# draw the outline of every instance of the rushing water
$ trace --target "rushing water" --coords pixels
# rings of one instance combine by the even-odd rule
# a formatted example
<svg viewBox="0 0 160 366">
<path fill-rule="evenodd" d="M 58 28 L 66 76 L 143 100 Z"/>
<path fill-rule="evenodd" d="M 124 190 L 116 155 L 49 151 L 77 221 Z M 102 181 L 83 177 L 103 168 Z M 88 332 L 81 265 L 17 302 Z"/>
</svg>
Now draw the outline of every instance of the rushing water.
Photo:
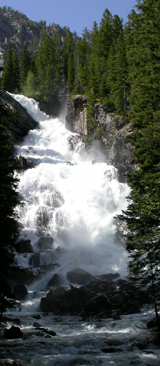
<svg viewBox="0 0 160 366">
<path fill-rule="evenodd" d="M 19 192 L 24 204 L 17 209 L 22 227 L 21 234 L 22 239 L 30 239 L 35 250 L 38 237 L 50 235 L 54 240 L 54 248 L 59 247 L 65 249 L 63 255 L 59 258 L 60 264 L 59 272 L 64 280 L 67 270 L 79 267 L 94 275 L 98 275 L 111 272 L 118 272 L 122 275 L 126 275 L 127 254 L 125 248 L 116 237 L 116 230 L 114 216 L 126 207 L 126 197 L 129 192 L 128 185 L 120 183 L 117 178 L 117 170 L 103 162 L 104 158 L 100 151 L 94 150 L 89 154 L 85 152 L 84 144 L 80 141 L 77 145 L 75 151 L 71 150 L 68 138 L 73 134 L 65 128 L 65 116 L 53 119 L 40 112 L 37 105 L 34 101 L 23 96 L 17 95 L 15 97 L 39 123 L 40 128 L 30 132 L 23 142 L 21 146 L 16 146 L 16 153 L 31 161 L 36 166 L 25 171 L 20 174 Z M 97 155 L 102 162 L 94 162 Z"/>
<path fill-rule="evenodd" d="M 121 276 L 126 276 L 127 254 L 125 248 L 116 235 L 115 216 L 126 208 L 126 197 L 129 192 L 129 187 L 125 184 L 120 183 L 117 178 L 117 170 L 112 166 L 106 164 L 102 153 L 98 149 L 87 153 L 82 142 L 78 143 L 75 150 L 71 150 L 68 138 L 73 134 L 65 128 L 65 119 L 63 115 L 59 118 L 51 118 L 40 112 L 35 101 L 20 95 L 14 95 L 15 99 L 21 103 L 39 124 L 39 128 L 29 132 L 22 144 L 16 146 L 16 155 L 25 157 L 30 163 L 31 167 L 19 174 L 19 193 L 24 204 L 17 207 L 21 229 L 20 235 L 22 239 L 30 239 L 35 253 L 39 251 L 37 244 L 38 238 L 48 236 L 53 238 L 53 247 L 41 250 L 40 256 L 41 264 L 48 264 L 58 260 L 59 267 L 47 274 L 41 279 L 28 288 L 29 292 L 28 298 L 22 305 L 21 313 L 16 314 L 11 313 L 10 317 L 18 316 L 21 320 L 21 327 L 25 336 L 22 340 L 2 341 L 2 357 L 9 357 L 23 361 L 25 365 L 69 366 L 79 365 L 83 366 L 90 365 L 98 366 L 111 365 L 139 365 L 150 366 L 159 365 L 160 361 L 159 353 L 156 347 L 151 350 L 146 344 L 146 349 L 140 350 L 137 346 L 137 342 L 145 343 L 152 335 L 151 331 L 146 330 L 146 323 L 151 315 L 147 313 L 131 316 L 124 316 L 118 321 L 95 319 L 85 321 L 76 317 L 60 317 L 38 313 L 39 309 L 39 301 L 38 290 L 42 290 L 55 272 L 59 274 L 63 285 L 68 285 L 66 274 L 68 270 L 78 267 L 88 271 L 94 275 L 119 272 Z M 55 338 L 35 330 L 33 325 L 35 314 L 40 316 L 40 325 L 56 332 Z M 27 267 L 31 254 L 17 255 L 17 263 L 23 267 Z M 116 346 L 116 353 L 105 353 L 101 350 L 107 347 L 111 349 Z"/>
</svg>

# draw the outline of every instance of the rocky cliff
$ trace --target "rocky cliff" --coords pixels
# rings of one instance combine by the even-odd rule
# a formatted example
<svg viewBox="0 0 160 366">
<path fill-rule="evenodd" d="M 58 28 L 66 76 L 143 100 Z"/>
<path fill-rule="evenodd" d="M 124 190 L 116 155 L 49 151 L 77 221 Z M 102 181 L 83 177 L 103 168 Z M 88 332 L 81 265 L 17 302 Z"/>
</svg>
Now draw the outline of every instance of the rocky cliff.
<svg viewBox="0 0 160 366">
<path fill-rule="evenodd" d="M 96 140 L 100 141 L 98 144 L 102 151 L 105 156 L 106 162 L 113 165 L 118 169 L 119 175 L 119 179 L 125 182 L 127 174 L 135 169 L 135 167 L 132 163 L 132 153 L 133 147 L 129 141 L 128 137 L 132 131 L 132 127 L 130 123 L 126 123 L 122 118 L 114 113 L 108 113 L 107 108 L 98 103 L 95 104 L 94 120 L 95 122 L 94 131 L 93 129 L 91 133 L 90 127 L 87 116 L 87 99 L 85 96 L 77 95 L 72 98 L 68 103 L 68 106 L 66 120 L 66 125 L 68 129 L 81 135 L 83 140 L 86 142 L 86 147 L 90 146 L 90 148 L 94 145 Z"/>
<path fill-rule="evenodd" d="M 44 33 L 46 33 L 53 37 L 54 34 L 58 34 L 62 43 L 63 41 L 63 37 L 65 37 L 68 31 L 67 27 L 62 28 L 58 25 L 54 23 L 46 27 L 46 21 L 41 21 L 38 23 L 30 20 L 24 14 L 14 10 L 10 7 L 4 6 L 2 9 L 0 6 L 0 67 L 3 67 L 6 60 L 9 44 L 11 44 L 12 48 L 16 50 L 17 54 L 20 54 L 25 44 L 31 53 L 36 52 L 40 42 L 40 40 Z M 77 39 L 76 33 L 73 33 L 73 38 Z"/>
</svg>

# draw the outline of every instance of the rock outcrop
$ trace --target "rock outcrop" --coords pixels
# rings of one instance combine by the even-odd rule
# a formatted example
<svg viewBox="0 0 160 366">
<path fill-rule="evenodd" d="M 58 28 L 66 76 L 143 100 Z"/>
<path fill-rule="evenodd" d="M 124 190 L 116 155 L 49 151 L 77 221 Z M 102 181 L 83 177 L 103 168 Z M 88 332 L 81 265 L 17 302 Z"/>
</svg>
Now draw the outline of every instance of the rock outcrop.
<svg viewBox="0 0 160 366">
<path fill-rule="evenodd" d="M 80 287 L 71 286 L 66 288 L 61 286 L 50 288 L 47 296 L 41 299 L 41 310 L 44 312 L 53 312 L 54 314 L 61 315 L 68 314 L 73 315 L 78 314 L 85 317 L 92 316 L 98 316 L 112 318 L 110 317 L 117 318 L 125 314 L 130 314 L 140 312 L 141 306 L 149 300 L 146 299 L 142 290 L 136 288 L 133 284 L 126 280 L 120 279 L 118 274 L 107 274 L 102 277 L 100 277 L 88 282 L 84 285 Z"/>
<path fill-rule="evenodd" d="M 87 136 L 88 133 L 87 128 L 87 97 L 80 95 L 75 95 L 69 102 L 68 100 L 67 109 L 66 124 L 69 130 L 70 130 L 79 134 L 81 134 Z"/>
<path fill-rule="evenodd" d="M 3 121 L 6 128 L 6 132 L 10 135 L 10 141 L 13 145 L 17 142 L 21 141 L 27 134 L 30 130 L 37 128 L 38 128 L 38 124 L 20 104 L 9 94 L 5 91 L 0 90 L 0 102 L 2 103 L 4 111 L 3 116 Z"/>
<path fill-rule="evenodd" d="M 92 149 L 95 144 L 95 140 L 99 139 L 98 145 L 105 157 L 107 163 L 114 166 L 118 169 L 119 175 L 119 179 L 125 182 L 127 174 L 135 169 L 135 167 L 132 163 L 132 153 L 133 147 L 129 141 L 128 137 L 132 131 L 132 127 L 131 123 L 127 123 L 119 116 L 114 112 L 108 112 L 106 107 L 102 106 L 100 103 L 96 103 L 95 106 L 94 118 L 95 124 L 95 129 L 91 132 L 87 117 L 87 98 L 84 96 L 76 95 L 68 102 L 68 106 L 66 120 L 66 125 L 69 130 L 77 133 L 82 136 L 83 139 L 87 141 L 86 144 L 86 148 Z"/>
</svg>

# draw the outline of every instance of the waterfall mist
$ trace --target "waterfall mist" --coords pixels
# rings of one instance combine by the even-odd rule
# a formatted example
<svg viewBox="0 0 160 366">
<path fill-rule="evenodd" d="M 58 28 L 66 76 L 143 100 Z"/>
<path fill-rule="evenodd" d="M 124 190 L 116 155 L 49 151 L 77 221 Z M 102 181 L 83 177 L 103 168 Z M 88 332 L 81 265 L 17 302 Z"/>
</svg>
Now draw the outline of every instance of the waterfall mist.
<svg viewBox="0 0 160 366">
<path fill-rule="evenodd" d="M 118 181 L 116 169 L 112 166 L 107 165 L 98 150 L 89 153 L 85 151 L 84 143 L 79 141 L 74 151 L 70 149 L 69 138 L 72 135 L 78 136 L 65 129 L 65 119 L 64 115 L 59 118 L 51 118 L 40 111 L 36 102 L 21 95 L 14 95 L 13 97 L 23 105 L 35 120 L 39 122 L 39 128 L 29 132 L 22 144 L 15 147 L 17 156 L 22 156 L 30 161 L 31 167 L 18 174 L 20 179 L 18 191 L 24 204 L 16 208 L 21 226 L 20 238 L 30 239 L 35 252 L 39 251 L 36 243 L 40 237 L 53 237 L 53 246 L 41 254 L 41 263 L 51 263 L 55 255 L 60 266 L 56 271 L 65 279 L 67 270 L 79 267 L 94 275 L 98 275 L 111 272 L 118 272 L 122 275 L 126 275 L 127 253 L 121 242 L 117 238 L 114 216 L 126 208 L 129 189 L 128 185 Z M 27 265 L 28 257 L 19 256 L 19 260 L 23 266 Z M 93 159 L 96 155 L 101 162 L 93 163 Z"/>
</svg>

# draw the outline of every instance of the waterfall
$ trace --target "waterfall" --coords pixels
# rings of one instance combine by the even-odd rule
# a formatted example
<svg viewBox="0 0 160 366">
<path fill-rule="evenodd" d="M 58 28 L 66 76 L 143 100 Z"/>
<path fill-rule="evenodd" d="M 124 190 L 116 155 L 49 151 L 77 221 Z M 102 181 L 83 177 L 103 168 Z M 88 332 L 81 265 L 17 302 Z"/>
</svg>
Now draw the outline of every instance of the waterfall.
<svg viewBox="0 0 160 366">
<path fill-rule="evenodd" d="M 21 156 L 30 162 L 29 169 L 18 173 L 19 183 L 18 191 L 23 203 L 16 208 L 21 229 L 20 234 L 20 239 L 30 239 L 35 253 L 40 251 L 41 264 L 51 263 L 55 260 L 60 264 L 56 272 L 60 274 L 65 282 L 67 270 L 79 267 L 95 275 L 118 272 L 122 275 L 126 275 L 127 259 L 127 251 L 116 234 L 115 216 L 127 207 L 128 185 L 118 181 L 116 169 L 112 165 L 107 165 L 101 152 L 93 150 L 90 154 L 85 151 L 84 143 L 79 139 L 78 135 L 72 133 L 65 128 L 65 115 L 62 114 L 59 118 L 52 118 L 41 112 L 36 102 L 21 95 L 12 96 L 22 105 L 39 124 L 39 128 L 29 132 L 21 144 L 15 146 L 16 156 Z M 21 266 L 28 266 L 28 262 L 31 255 L 18 255 L 18 261 Z M 40 250 L 38 245 L 39 241 L 45 242 L 45 238 L 49 240 L 50 246 Z M 73 151 L 69 142 L 71 135 L 78 141 L 76 147 Z M 97 162 L 93 161 L 96 156 L 100 157 Z"/>
</svg>

